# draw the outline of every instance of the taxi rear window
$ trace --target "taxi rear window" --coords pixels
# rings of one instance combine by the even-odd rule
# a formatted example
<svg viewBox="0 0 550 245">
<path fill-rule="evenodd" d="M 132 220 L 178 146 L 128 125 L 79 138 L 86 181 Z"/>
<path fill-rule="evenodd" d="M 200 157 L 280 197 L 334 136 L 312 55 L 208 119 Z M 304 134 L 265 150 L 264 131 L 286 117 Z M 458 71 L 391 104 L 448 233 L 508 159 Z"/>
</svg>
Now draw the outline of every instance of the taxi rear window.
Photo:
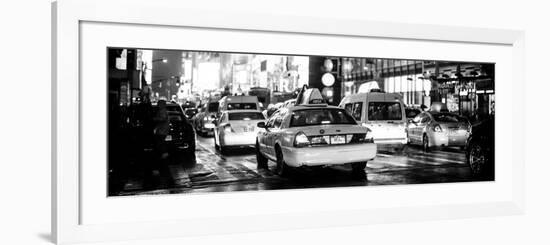
<svg viewBox="0 0 550 245">
<path fill-rule="evenodd" d="M 240 112 L 234 113 L 236 112 L 232 113 L 229 113 L 229 119 L 230 121 L 237 120 L 265 120 L 264 115 L 258 112 Z"/>
<path fill-rule="evenodd" d="M 400 102 L 368 102 L 368 121 L 376 121 L 397 120 L 402 120 L 402 108 Z"/>
<path fill-rule="evenodd" d="M 316 125 L 335 124 L 348 124 L 353 125 L 357 124 L 355 120 L 343 109 L 330 109 L 327 108 L 323 109 L 309 109 L 294 111 L 291 116 L 290 127 L 296 127 Z"/>
<path fill-rule="evenodd" d="M 250 109 L 254 110 L 257 109 L 256 103 L 228 103 L 227 108 L 227 110 L 241 110 Z"/>
</svg>

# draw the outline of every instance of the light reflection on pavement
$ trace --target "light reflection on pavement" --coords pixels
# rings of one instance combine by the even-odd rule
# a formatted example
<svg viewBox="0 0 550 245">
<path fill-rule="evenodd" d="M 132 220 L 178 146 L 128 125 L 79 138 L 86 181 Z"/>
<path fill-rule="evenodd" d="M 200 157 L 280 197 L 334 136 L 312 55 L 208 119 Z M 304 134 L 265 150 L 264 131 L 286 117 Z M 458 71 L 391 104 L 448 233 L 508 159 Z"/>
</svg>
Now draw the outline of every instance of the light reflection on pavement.
<svg viewBox="0 0 550 245">
<path fill-rule="evenodd" d="M 269 160 L 269 169 L 257 169 L 254 149 L 233 150 L 230 155 L 222 155 L 214 149 L 213 138 L 204 138 L 197 135 L 197 147 L 195 160 L 188 157 L 170 165 L 169 170 L 174 185 L 167 185 L 160 174 L 153 171 L 152 176 L 158 179 L 156 186 L 146 187 L 143 180 L 136 175 L 125 180 L 124 188 L 117 195 L 193 193 L 239 191 L 303 188 L 360 186 L 433 183 L 473 181 L 463 152 L 457 149 L 452 148 L 424 153 L 419 147 L 407 146 L 403 152 L 399 153 L 382 148 L 375 159 L 367 163 L 366 174 L 366 179 L 356 180 L 350 177 L 351 169 L 345 166 L 318 168 L 305 168 L 295 169 L 288 178 L 279 177 L 275 173 L 275 163 Z"/>
</svg>

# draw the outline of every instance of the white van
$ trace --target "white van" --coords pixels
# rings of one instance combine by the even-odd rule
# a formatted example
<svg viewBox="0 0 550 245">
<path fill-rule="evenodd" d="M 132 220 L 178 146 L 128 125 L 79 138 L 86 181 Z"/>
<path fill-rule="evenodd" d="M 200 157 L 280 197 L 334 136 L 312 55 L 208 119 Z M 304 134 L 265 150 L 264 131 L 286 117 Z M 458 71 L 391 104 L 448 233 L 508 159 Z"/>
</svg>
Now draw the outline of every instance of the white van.
<svg viewBox="0 0 550 245">
<path fill-rule="evenodd" d="M 219 104 L 218 113 L 220 116 L 222 112 L 232 110 L 250 110 L 261 111 L 260 104 L 257 96 L 224 96 L 223 98 L 219 100 Z"/>
<path fill-rule="evenodd" d="M 407 121 L 405 113 L 405 107 L 401 95 L 397 93 L 372 92 L 348 95 L 342 100 L 339 107 L 346 109 L 362 126 L 368 127 L 371 131 L 372 136 L 375 143 L 380 144 L 395 145 L 402 147 L 407 144 L 407 140 L 406 125 Z"/>
</svg>

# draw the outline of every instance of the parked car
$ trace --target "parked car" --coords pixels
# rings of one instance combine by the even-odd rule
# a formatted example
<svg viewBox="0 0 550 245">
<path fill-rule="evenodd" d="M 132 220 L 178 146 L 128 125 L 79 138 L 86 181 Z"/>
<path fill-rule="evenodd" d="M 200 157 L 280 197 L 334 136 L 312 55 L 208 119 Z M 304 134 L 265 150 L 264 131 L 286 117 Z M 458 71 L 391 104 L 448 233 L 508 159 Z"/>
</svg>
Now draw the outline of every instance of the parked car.
<svg viewBox="0 0 550 245">
<path fill-rule="evenodd" d="M 193 119 L 193 124 L 197 133 L 197 134 L 209 136 L 207 135 L 213 135 L 215 125 L 213 124 L 213 120 L 215 120 L 219 105 L 217 100 L 213 100 L 211 99 L 204 103 L 200 109 L 200 112 L 195 115 Z"/>
<path fill-rule="evenodd" d="M 401 150 L 407 143 L 407 133 L 406 131 L 407 123 L 404 104 L 401 95 L 394 93 L 376 92 L 352 94 L 345 97 L 341 102 L 339 107 L 343 108 L 351 114 L 353 118 L 372 131 L 372 135 L 375 143 L 381 145 L 394 146 Z"/>
<path fill-rule="evenodd" d="M 181 152 L 185 153 L 194 154 L 196 146 L 195 139 L 195 133 L 191 124 L 186 117 L 181 106 L 175 103 L 167 103 L 166 108 L 168 113 L 169 125 L 169 134 L 166 136 L 165 141 L 167 143 L 169 151 L 174 152 Z M 158 106 L 153 105 L 152 115 L 156 114 L 158 110 Z"/>
<path fill-rule="evenodd" d="M 466 147 L 466 157 L 468 165 L 469 165 L 473 175 L 477 177 L 487 177 L 494 179 L 495 164 L 494 160 L 495 148 L 495 123 L 494 118 L 490 118 L 481 122 L 482 123 L 477 124 L 472 127 L 472 133 L 468 139 Z"/>
<path fill-rule="evenodd" d="M 257 132 L 264 129 L 257 128 L 257 123 L 266 119 L 261 112 L 248 110 L 232 110 L 223 112 L 219 119 L 215 121 L 216 126 L 214 132 L 214 140 L 215 148 L 219 150 L 222 154 L 225 154 L 229 148 L 243 148 L 254 147 Z"/>
<path fill-rule="evenodd" d="M 408 126 L 408 139 L 410 144 L 418 144 L 423 146 L 424 151 L 428 152 L 434 147 L 440 147 L 457 146 L 464 148 L 471 131 L 471 125 L 467 119 L 459 115 L 446 112 L 423 112 L 416 116 Z"/>
<path fill-rule="evenodd" d="M 364 176 L 367 161 L 374 159 L 377 152 L 377 146 L 373 142 L 368 129 L 359 125 L 348 112 L 341 108 L 322 104 L 306 105 L 301 104 L 288 108 L 281 108 L 276 112 L 265 122 L 258 122 L 257 127 L 266 129 L 257 132 L 256 145 L 257 168 L 267 168 L 267 161 L 271 160 L 277 162 L 277 173 L 283 176 L 288 175 L 289 168 L 307 166 L 325 166 L 351 164 L 353 176 Z"/>
</svg>

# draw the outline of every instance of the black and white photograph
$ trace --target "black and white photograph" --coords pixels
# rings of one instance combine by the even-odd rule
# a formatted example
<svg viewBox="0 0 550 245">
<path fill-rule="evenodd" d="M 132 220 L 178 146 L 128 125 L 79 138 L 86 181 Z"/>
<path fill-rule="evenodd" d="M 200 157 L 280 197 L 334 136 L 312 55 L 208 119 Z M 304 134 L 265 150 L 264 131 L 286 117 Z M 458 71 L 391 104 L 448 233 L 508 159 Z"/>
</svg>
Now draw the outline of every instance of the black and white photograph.
<svg viewBox="0 0 550 245">
<path fill-rule="evenodd" d="M 242 53 L 214 51 L 147 49 L 109 46 L 108 51 L 108 196 L 116 196 L 245 191 L 436 183 L 494 181 L 495 64 L 478 62 L 350 57 L 286 54 Z"/>
</svg>

